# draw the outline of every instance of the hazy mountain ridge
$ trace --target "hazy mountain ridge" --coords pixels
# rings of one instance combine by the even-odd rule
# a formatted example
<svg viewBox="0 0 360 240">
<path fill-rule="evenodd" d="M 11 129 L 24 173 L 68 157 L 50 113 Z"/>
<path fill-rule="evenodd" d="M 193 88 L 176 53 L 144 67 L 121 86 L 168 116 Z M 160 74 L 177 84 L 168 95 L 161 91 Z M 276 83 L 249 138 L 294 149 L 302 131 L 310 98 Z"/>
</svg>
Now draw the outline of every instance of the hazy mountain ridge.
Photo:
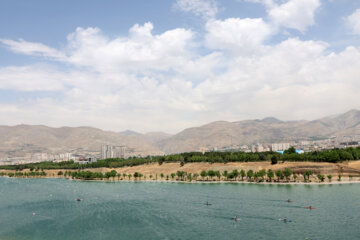
<svg viewBox="0 0 360 240">
<path fill-rule="evenodd" d="M 101 146 L 105 144 L 120 145 L 124 145 L 133 151 L 133 154 L 149 155 L 162 153 L 157 147 L 144 140 L 140 137 L 131 135 L 131 136 L 122 135 L 115 132 L 101 130 L 96 128 L 88 127 L 78 127 L 74 128 L 68 127 L 54 128 L 43 126 L 17 125 L 12 127 L 4 126 L 0 126 L 0 156 L 8 156 L 10 152 L 14 152 L 13 156 L 23 156 L 27 153 L 45 152 L 50 153 L 60 153 L 71 152 L 76 149 L 79 151 L 90 152 L 100 152 Z"/>
<path fill-rule="evenodd" d="M 299 120 L 301 121 L 282 121 L 271 117 L 260 120 L 248 120 L 232 122 L 220 121 L 209 123 L 199 127 L 188 128 L 175 135 L 172 135 L 160 132 L 152 132 L 143 134 L 129 130 L 121 132 L 104 131 L 100 129 L 89 127 L 69 127 L 53 128 L 41 125 L 0 126 L 0 157 L 13 156 L 23 156 L 27 153 L 45 152 L 50 153 L 61 153 L 73 151 L 80 151 L 99 152 L 102 144 L 120 145 L 124 145 L 128 147 L 134 155 L 154 155 L 166 153 L 171 153 L 191 151 L 197 151 L 203 147 L 220 147 L 232 145 L 251 144 L 259 142 L 264 143 L 276 142 L 294 140 L 306 140 L 315 137 L 325 138 L 332 136 L 343 136 L 360 134 L 360 110 L 352 110 L 343 114 L 311 121 Z"/>
<path fill-rule="evenodd" d="M 259 142 L 266 143 L 295 140 L 307 140 L 314 137 L 323 138 L 334 136 L 343 136 L 360 134 L 360 110 L 352 110 L 343 114 L 332 117 L 327 117 L 311 121 L 299 120 L 301 121 L 282 121 L 275 118 L 265 118 L 261 120 L 248 120 L 233 122 L 219 121 L 207 124 L 199 127 L 189 128 L 165 140 L 158 142 L 159 148 L 166 153 L 192 151 L 198 150 L 202 147 L 220 147 L 232 145 L 249 144 L 253 144 Z"/>
</svg>

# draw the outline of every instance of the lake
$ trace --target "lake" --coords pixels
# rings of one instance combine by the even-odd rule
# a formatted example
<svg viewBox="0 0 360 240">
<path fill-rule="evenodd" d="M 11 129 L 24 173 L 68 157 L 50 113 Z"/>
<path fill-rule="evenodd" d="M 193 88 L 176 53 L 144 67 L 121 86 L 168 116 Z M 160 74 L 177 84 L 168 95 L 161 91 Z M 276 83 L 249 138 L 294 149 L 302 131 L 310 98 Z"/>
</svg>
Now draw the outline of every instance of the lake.
<svg viewBox="0 0 360 240">
<path fill-rule="evenodd" d="M 308 185 L 266 185 L 217 183 L 211 184 L 206 183 L 200 184 L 141 182 L 137 183 L 127 182 L 93 182 L 71 181 L 63 179 L 32 179 L 0 178 L 0 240 L 43 240 L 142 239 L 298 239 L 360 239 L 360 184 Z M 278 221 L 285 216 L 292 222 Z M 311 210 L 303 208 L 311 205 L 317 209 Z M 240 221 L 231 220 L 235 216 L 239 217 Z M 286 202 L 287 199 L 293 199 L 291 203 Z M 78 197 L 83 201 L 75 201 Z M 206 201 L 213 205 L 207 206 Z"/>
</svg>

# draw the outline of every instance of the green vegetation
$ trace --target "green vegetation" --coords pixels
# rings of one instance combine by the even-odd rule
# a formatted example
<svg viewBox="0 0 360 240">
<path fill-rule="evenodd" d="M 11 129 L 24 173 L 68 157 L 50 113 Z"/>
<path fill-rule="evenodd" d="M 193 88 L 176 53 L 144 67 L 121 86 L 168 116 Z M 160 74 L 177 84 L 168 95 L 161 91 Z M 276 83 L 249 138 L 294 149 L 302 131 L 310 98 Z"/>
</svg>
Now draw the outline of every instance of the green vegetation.
<svg viewBox="0 0 360 240">
<path fill-rule="evenodd" d="M 341 181 L 342 175 L 340 173 L 338 176 L 338 181 Z"/>
<path fill-rule="evenodd" d="M 325 178 L 325 176 L 319 173 L 318 175 L 317 173 L 317 178 L 318 178 L 320 182 L 324 182 Z"/>
<path fill-rule="evenodd" d="M 274 173 L 273 170 L 269 169 L 267 172 L 267 176 L 270 182 L 271 182 L 274 177 Z"/>
<path fill-rule="evenodd" d="M 274 182 L 289 182 L 292 178 L 295 182 L 299 174 L 302 174 L 304 178 L 304 182 L 308 182 L 313 174 L 313 172 L 309 170 L 301 173 L 293 173 L 291 169 L 287 168 L 284 169 L 279 169 L 275 171 L 271 169 L 263 169 L 256 171 L 249 169 L 246 173 L 243 169 L 241 170 L 233 169 L 230 173 L 225 170 L 222 175 L 220 171 L 210 170 L 207 171 L 203 170 L 200 174 L 182 171 L 179 171 L 166 175 L 166 179 L 168 181 L 170 177 L 174 181 L 190 181 L 197 180 L 200 175 L 202 181 L 238 181 L 240 176 L 242 182 L 246 176 L 249 182 L 273 182 L 275 175 L 277 179 Z M 57 172 L 57 176 L 63 176 L 67 178 L 86 180 L 109 180 L 115 181 L 116 176 L 118 181 L 125 180 L 127 176 L 129 181 L 131 180 L 135 181 L 142 180 L 146 180 L 147 176 L 139 172 L 135 172 L 132 174 L 118 173 L 114 170 L 106 172 L 85 171 L 80 170 L 68 171 L 63 172 L 61 171 Z M 13 171 L 11 172 L 0 172 L 0 176 L 28 178 L 35 177 L 43 177 L 47 175 L 47 173 L 43 171 Z M 319 182 L 324 182 L 326 177 L 318 172 L 316 176 Z M 148 176 L 150 180 L 157 180 L 157 178 L 153 178 L 154 175 L 151 174 Z M 333 175 L 327 175 L 328 180 L 330 183 Z M 339 182 L 342 176 L 340 173 L 338 177 Z M 160 174 L 162 179 L 165 177 L 165 174 Z M 349 178 L 352 179 L 353 175 L 349 175 Z"/>
<path fill-rule="evenodd" d="M 304 182 L 309 181 L 310 181 L 310 178 L 312 175 L 313 174 L 312 171 L 308 170 L 303 174 L 304 178 Z"/>
<path fill-rule="evenodd" d="M 332 175 L 327 175 L 327 177 L 329 181 L 330 183 L 332 179 Z"/>
<path fill-rule="evenodd" d="M 232 152 L 207 152 L 204 154 L 197 152 L 193 152 L 164 156 L 142 157 L 134 157 L 127 159 L 120 158 L 100 160 L 96 162 L 88 164 L 78 164 L 73 161 L 56 162 L 44 162 L 27 164 L 0 166 L 0 169 L 11 170 L 16 170 L 31 169 L 37 171 L 44 169 L 64 169 L 81 170 L 91 168 L 118 168 L 128 166 L 134 166 L 155 163 L 162 164 L 165 162 L 180 162 L 181 167 L 182 166 L 187 163 L 196 162 L 206 162 L 213 163 L 218 162 L 222 163 L 233 162 L 254 162 L 267 161 L 271 160 L 271 164 L 276 164 L 280 161 L 289 161 L 328 162 L 335 163 L 345 161 L 360 159 L 360 147 L 355 148 L 336 149 L 321 151 L 317 151 L 301 154 L 296 154 L 292 148 L 285 151 L 283 155 L 279 153 L 272 152 L 256 153 Z"/>
<path fill-rule="evenodd" d="M 17 177 L 42 177 L 47 176 L 47 173 L 43 171 L 39 171 L 35 172 L 32 171 L 28 172 L 22 172 L 16 171 L 15 173 L 9 172 L 11 173 L 0 172 L 0 176 Z"/>
<path fill-rule="evenodd" d="M 290 177 L 292 174 L 292 173 L 291 169 L 287 168 L 286 167 L 284 171 L 283 169 L 283 174 L 287 181 L 290 181 Z"/>
</svg>

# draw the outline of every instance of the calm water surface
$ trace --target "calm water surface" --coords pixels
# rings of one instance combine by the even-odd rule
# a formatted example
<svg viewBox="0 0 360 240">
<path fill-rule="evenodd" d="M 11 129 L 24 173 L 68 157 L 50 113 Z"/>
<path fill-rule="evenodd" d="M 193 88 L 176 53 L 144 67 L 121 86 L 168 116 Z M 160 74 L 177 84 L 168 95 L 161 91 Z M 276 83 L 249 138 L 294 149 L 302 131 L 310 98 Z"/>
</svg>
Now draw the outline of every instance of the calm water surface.
<svg viewBox="0 0 360 240">
<path fill-rule="evenodd" d="M 192 184 L 170 183 L 117 183 L 69 181 L 62 179 L 30 179 L 0 178 L 0 240 L 43 240 L 141 239 L 280 239 L 360 239 L 360 184 L 330 185 L 263 185 L 241 184 Z M 284 216 L 293 221 L 286 223 L 278 220 Z M 315 206 L 317 210 L 309 210 L 303 208 L 310 205 Z M 235 215 L 242 219 L 237 222 L 231 220 Z M 284 202 L 288 198 L 293 199 L 292 203 Z M 77 203 L 77 197 L 84 200 Z M 207 201 L 213 205 L 206 207 Z"/>
</svg>

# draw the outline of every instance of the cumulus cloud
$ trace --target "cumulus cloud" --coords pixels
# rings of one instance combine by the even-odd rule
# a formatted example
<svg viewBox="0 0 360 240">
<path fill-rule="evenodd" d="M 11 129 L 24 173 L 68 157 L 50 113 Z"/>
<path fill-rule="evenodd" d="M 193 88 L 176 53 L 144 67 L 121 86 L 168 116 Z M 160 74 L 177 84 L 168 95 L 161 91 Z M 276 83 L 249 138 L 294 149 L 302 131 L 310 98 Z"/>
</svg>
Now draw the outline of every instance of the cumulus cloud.
<svg viewBox="0 0 360 240">
<path fill-rule="evenodd" d="M 137 24 L 130 28 L 128 35 L 110 38 L 98 28 L 78 28 L 68 36 L 67 44 L 61 49 L 54 49 L 42 44 L 36 45 L 42 47 L 26 51 L 20 43 L 9 48 L 14 52 L 49 58 L 51 52 L 64 58 L 52 58 L 71 67 L 64 70 L 53 65 L 9 66 L 0 68 L 0 90 L 35 91 L 50 91 L 61 94 L 61 98 L 40 97 L 10 104 L 2 104 L 0 108 L 3 118 L 2 124 L 14 124 L 24 122 L 32 124 L 49 124 L 54 126 L 71 125 L 69 126 L 89 125 L 112 130 L 134 129 L 140 131 L 151 131 L 158 130 L 176 132 L 184 128 L 217 120 L 236 120 L 274 116 L 284 119 L 314 118 L 336 113 L 359 107 L 358 98 L 360 67 L 360 48 L 351 46 L 337 53 L 330 52 L 328 43 L 320 41 L 304 41 L 298 38 L 289 38 L 274 44 L 267 41 L 273 34 L 272 27 L 261 19 L 231 18 L 222 20 L 208 20 L 205 26 L 204 40 L 194 37 L 195 33 L 189 29 L 179 28 L 173 29 L 157 34 L 153 33 L 153 23 Z M 25 47 L 30 43 L 23 41 Z"/>
<path fill-rule="evenodd" d="M 198 16 L 200 16 L 206 19 L 214 18 L 218 12 L 218 9 L 216 1 L 212 0 L 177 0 L 174 6 L 178 9 L 185 12 L 190 12 Z"/>
<path fill-rule="evenodd" d="M 90 67 L 99 71 L 104 71 L 143 70 L 152 69 L 165 70 L 169 70 L 174 63 L 181 62 L 183 58 L 190 54 L 188 50 L 193 37 L 193 31 L 180 28 L 167 31 L 159 35 L 152 35 L 153 26 L 152 23 L 146 23 L 142 25 L 135 24 L 129 31 L 129 36 L 116 38 L 111 40 L 106 38 L 99 29 L 93 28 L 77 28 L 76 31 L 68 36 L 68 42 L 69 48 L 68 57 L 68 61 L 76 65 Z"/>
<path fill-rule="evenodd" d="M 360 35 L 360 9 L 357 9 L 354 13 L 347 17 L 347 22 L 351 29 L 352 29 L 352 33 L 355 34 Z"/>
<path fill-rule="evenodd" d="M 243 1 L 263 4 L 267 9 L 268 14 L 271 21 L 274 26 L 276 26 L 288 28 L 295 29 L 303 33 L 310 27 L 315 24 L 315 11 L 319 8 L 321 4 L 320 0 L 284 0 L 286 1 L 278 0 L 238 0 Z"/>
<path fill-rule="evenodd" d="M 248 52 L 258 51 L 261 46 L 266 39 L 270 36 L 271 32 L 270 28 L 263 20 L 259 18 L 253 19 L 247 18 L 243 19 L 235 18 L 228 18 L 223 21 L 219 20 L 213 20 L 207 22 L 206 27 L 207 32 L 206 37 L 207 45 L 212 49 L 218 49 L 234 51 L 238 50 L 243 53 Z"/>
<path fill-rule="evenodd" d="M 273 22 L 278 25 L 287 27 L 288 28 L 292 28 L 297 30 L 301 32 L 305 32 L 308 27 L 314 25 L 315 21 L 314 16 L 315 18 L 315 13 L 316 9 L 320 6 L 320 0 L 291 0 L 283 4 L 273 7 L 269 11 L 269 15 Z"/>
</svg>

